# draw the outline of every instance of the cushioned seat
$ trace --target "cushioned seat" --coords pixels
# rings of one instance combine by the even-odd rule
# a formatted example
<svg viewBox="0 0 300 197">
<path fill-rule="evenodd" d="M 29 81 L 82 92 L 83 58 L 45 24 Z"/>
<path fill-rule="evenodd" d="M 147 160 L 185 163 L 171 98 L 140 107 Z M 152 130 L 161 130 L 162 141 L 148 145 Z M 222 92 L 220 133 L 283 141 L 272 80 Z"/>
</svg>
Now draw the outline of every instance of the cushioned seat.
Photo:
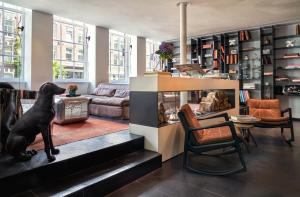
<svg viewBox="0 0 300 197">
<path fill-rule="evenodd" d="M 226 126 L 221 127 L 208 129 L 204 129 L 202 134 L 202 138 L 196 141 L 199 143 L 204 144 L 217 142 L 233 140 L 231 130 L 230 132 L 230 127 Z M 237 131 L 237 133 L 238 137 L 242 137 L 239 131 Z"/>
<path fill-rule="evenodd" d="M 93 104 L 97 104 L 113 106 L 124 106 L 129 104 L 129 98 L 123 98 L 111 97 L 107 97 L 101 98 L 103 97 L 99 97 L 97 98 L 93 98 L 91 102 Z"/>
<path fill-rule="evenodd" d="M 291 146 L 291 142 L 294 141 L 294 135 L 292 117 L 292 112 L 290 108 L 289 108 L 285 110 L 281 111 L 279 99 L 270 99 L 266 100 L 254 99 L 250 99 L 246 102 L 249 108 L 249 114 L 255 117 L 257 117 L 261 119 L 261 121 L 254 125 L 257 127 L 268 128 L 281 128 L 281 133 L 283 136 L 284 128 L 290 128 L 291 134 L 291 138 L 287 140 L 286 138 L 286 142 Z M 284 114 L 288 114 L 285 117 Z"/>
</svg>

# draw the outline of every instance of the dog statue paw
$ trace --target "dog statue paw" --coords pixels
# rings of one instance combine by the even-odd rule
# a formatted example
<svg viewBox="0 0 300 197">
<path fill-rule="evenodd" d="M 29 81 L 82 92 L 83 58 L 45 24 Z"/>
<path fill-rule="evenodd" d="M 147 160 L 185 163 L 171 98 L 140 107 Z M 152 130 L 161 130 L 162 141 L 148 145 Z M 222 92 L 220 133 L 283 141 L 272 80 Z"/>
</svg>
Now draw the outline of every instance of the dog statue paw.
<svg viewBox="0 0 300 197">
<path fill-rule="evenodd" d="M 48 158 L 48 162 L 52 162 L 56 160 L 55 156 L 51 155 L 46 157 Z"/>
<path fill-rule="evenodd" d="M 55 148 L 51 150 L 51 153 L 54 155 L 59 154 L 60 150 L 59 152 L 59 149 L 55 149 Z"/>
</svg>

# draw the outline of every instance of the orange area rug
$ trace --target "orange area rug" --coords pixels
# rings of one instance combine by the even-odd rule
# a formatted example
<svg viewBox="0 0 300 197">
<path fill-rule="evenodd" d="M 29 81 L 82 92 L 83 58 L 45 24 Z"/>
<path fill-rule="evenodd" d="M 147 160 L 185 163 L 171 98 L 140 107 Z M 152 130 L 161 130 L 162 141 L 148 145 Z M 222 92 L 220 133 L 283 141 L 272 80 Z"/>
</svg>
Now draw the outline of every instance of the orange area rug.
<svg viewBox="0 0 300 197">
<path fill-rule="evenodd" d="M 63 125 L 53 124 L 52 137 L 53 142 L 55 146 L 61 145 L 90 138 L 91 138 L 107 134 L 119 131 L 128 129 L 128 124 L 123 121 L 105 119 L 101 119 L 89 117 L 89 119 L 84 122 L 75 123 Z M 44 149 L 44 142 L 40 133 L 36 138 L 34 144 L 30 145 L 29 149 L 34 149 L 39 150 Z"/>
</svg>

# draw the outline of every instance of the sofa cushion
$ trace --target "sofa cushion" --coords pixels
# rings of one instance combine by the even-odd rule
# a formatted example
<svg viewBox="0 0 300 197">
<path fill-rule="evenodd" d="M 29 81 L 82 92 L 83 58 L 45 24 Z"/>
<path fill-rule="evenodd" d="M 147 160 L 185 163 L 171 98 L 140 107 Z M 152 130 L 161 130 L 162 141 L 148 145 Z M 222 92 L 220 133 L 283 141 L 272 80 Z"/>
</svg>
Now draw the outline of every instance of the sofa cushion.
<svg viewBox="0 0 300 197">
<path fill-rule="evenodd" d="M 114 97 L 123 98 L 130 96 L 129 95 L 129 90 L 119 89 L 117 89 L 114 95 Z"/>
<path fill-rule="evenodd" d="M 91 103 L 96 104 L 102 105 L 119 106 L 124 106 L 129 105 L 129 99 L 128 97 L 124 98 L 112 97 L 100 97 L 98 98 L 93 98 L 91 102 Z"/>
<path fill-rule="evenodd" d="M 115 93 L 116 90 L 115 89 L 103 88 L 99 88 L 97 92 L 96 91 L 96 95 L 101 96 L 113 97 Z"/>
</svg>

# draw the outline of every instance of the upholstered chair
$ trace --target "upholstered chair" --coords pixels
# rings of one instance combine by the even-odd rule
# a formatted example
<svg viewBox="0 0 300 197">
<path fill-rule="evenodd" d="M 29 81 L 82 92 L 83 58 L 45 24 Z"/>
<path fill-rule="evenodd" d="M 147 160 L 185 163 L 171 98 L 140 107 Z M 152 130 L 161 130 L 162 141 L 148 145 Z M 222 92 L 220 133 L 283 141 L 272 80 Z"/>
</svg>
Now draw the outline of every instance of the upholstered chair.
<svg viewBox="0 0 300 197">
<path fill-rule="evenodd" d="M 242 138 L 240 134 L 236 132 L 234 125 L 229 119 L 228 115 L 229 114 L 225 113 L 207 118 L 206 119 L 220 118 L 223 117 L 225 121 L 222 123 L 217 124 L 204 127 L 201 127 L 199 120 L 198 120 L 188 104 L 184 104 L 178 114 L 183 127 L 185 131 L 184 159 L 183 164 L 185 168 L 195 172 L 210 175 L 226 175 L 244 171 L 246 171 L 246 165 L 242 153 L 240 145 L 242 142 Z M 216 171 L 196 169 L 190 166 L 189 163 L 190 163 L 188 155 L 189 152 L 197 154 L 197 155 L 214 156 L 233 153 L 237 153 L 239 157 L 241 163 L 241 167 L 237 169 L 222 171 Z M 212 154 L 210 153 L 215 150 L 221 150 L 219 154 Z M 223 150 L 228 147 L 232 147 L 227 151 Z"/>
<path fill-rule="evenodd" d="M 262 120 L 258 123 L 254 125 L 257 127 L 266 128 L 281 128 L 281 134 L 282 136 L 288 144 L 290 146 L 292 146 L 291 142 L 294 141 L 294 133 L 292 117 L 292 112 L 291 108 L 288 108 L 284 110 L 281 110 L 280 103 L 279 99 L 260 100 L 258 99 L 248 99 L 247 103 L 249 114 Z M 285 128 L 289 128 L 291 133 L 290 137 L 288 140 L 284 135 L 284 130 Z"/>
</svg>

